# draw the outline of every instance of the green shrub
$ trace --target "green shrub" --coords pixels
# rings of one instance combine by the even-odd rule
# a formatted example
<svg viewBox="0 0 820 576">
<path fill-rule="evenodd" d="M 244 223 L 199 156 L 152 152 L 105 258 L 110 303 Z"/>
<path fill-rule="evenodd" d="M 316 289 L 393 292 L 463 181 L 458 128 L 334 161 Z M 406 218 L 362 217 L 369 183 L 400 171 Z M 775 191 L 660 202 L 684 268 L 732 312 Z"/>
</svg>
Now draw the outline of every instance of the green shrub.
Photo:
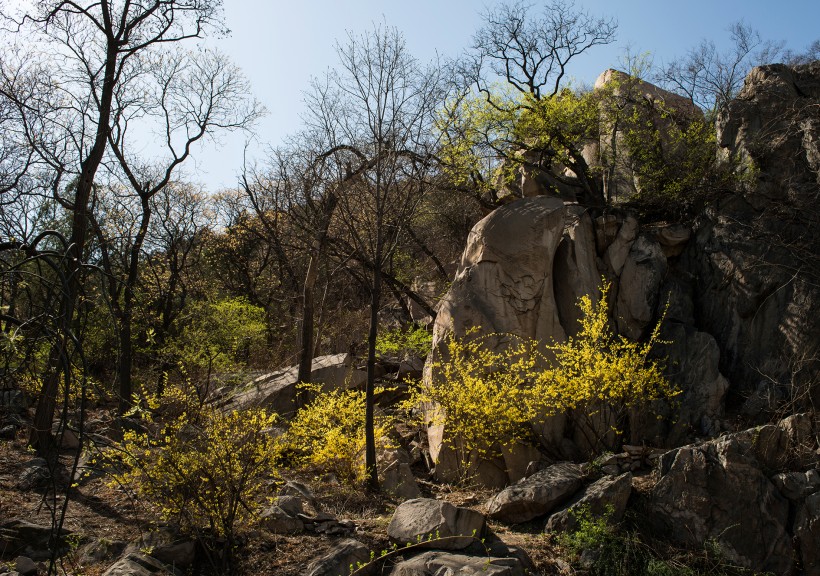
<svg viewBox="0 0 820 576">
<path fill-rule="evenodd" d="M 431 350 L 432 340 L 432 334 L 426 329 L 420 326 L 413 325 L 406 330 L 400 330 L 380 331 L 377 337 L 376 344 L 376 350 L 379 355 L 384 355 L 399 356 L 400 358 L 417 357 L 425 358 Z"/>
</svg>

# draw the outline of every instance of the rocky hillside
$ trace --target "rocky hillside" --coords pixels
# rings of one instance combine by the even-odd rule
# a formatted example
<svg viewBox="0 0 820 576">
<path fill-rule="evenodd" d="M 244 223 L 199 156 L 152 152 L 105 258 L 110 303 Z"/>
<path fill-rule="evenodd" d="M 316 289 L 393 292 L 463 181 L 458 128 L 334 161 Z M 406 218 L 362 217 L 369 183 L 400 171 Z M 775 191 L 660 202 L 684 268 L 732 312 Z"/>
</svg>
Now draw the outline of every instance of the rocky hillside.
<svg viewBox="0 0 820 576">
<path fill-rule="evenodd" d="M 242 503 L 262 509 L 257 524 L 237 542 L 235 552 L 249 573 L 332 575 L 389 574 L 400 576 L 567 574 L 624 574 L 749 574 L 820 575 L 820 306 L 820 62 L 791 68 L 777 64 L 753 69 L 739 95 L 718 118 L 719 155 L 737 171 L 738 187 L 715 191 L 707 209 L 688 222 L 646 222 L 622 205 L 591 209 L 550 191 L 528 172 L 508 193 L 508 202 L 485 216 L 472 230 L 451 285 L 439 303 L 425 379 L 436 380 L 433 362 L 445 355 L 448 336 L 482 335 L 498 351 L 510 345 L 504 333 L 541 342 L 566 342 L 578 334 L 581 296 L 596 300 L 607 283 L 611 326 L 626 341 L 647 341 L 658 321 L 668 376 L 681 392 L 675 399 L 655 400 L 652 412 L 631 410 L 614 452 L 597 455 L 574 414 L 552 415 L 533 430 L 534 443 L 506 446 L 499 457 L 469 456 L 470 488 L 452 488 L 465 475 L 445 416 L 422 429 L 397 426 L 393 447 L 379 454 L 384 494 L 377 497 L 340 489 L 336 477 L 298 478 L 269 488 L 270 502 Z M 89 459 L 63 462 L 88 473 L 60 476 L 46 462 L 27 458 L 21 428 L 32 416 L 20 396 L 2 396 L 3 468 L 0 483 L 0 574 L 32 576 L 47 569 L 41 562 L 60 555 L 66 572 L 113 576 L 215 573 L 214 535 L 205 530 L 198 539 L 180 535 L 173 526 L 157 527 L 152 509 L 125 497 Z M 289 416 L 299 405 L 295 368 L 258 377 L 232 395 L 220 390 L 219 410 L 265 406 Z M 339 354 L 315 360 L 313 378 L 328 390 L 359 387 L 366 375 L 348 354 Z M 72 486 L 73 508 L 62 531 L 47 525 L 61 501 L 48 499 L 33 515 L 34 502 L 52 485 Z M 97 413 L 85 430 L 98 447 L 120 440 L 109 414 Z M 392 383 L 422 367 L 396 362 Z M 67 452 L 80 446 L 62 432 Z"/>
</svg>

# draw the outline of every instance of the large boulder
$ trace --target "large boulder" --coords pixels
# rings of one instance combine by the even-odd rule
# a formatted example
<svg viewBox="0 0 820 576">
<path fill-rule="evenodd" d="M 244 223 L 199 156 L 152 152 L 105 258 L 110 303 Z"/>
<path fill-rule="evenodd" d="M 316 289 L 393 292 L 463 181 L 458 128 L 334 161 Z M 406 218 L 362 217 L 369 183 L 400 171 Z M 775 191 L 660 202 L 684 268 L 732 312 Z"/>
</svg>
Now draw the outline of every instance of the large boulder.
<svg viewBox="0 0 820 576">
<path fill-rule="evenodd" d="M 535 197 L 522 199 L 497 209 L 475 225 L 471 232 L 457 273 L 450 289 L 439 304 L 434 330 L 433 347 L 438 347 L 447 335 L 454 332 L 456 336 L 464 336 L 469 329 L 478 328 L 480 334 L 511 333 L 547 341 L 565 339 L 565 333 L 561 325 L 554 296 L 553 277 L 553 259 L 564 232 L 565 212 L 564 203 L 557 198 Z"/>
<path fill-rule="evenodd" d="M 561 531 L 573 531 L 578 525 L 579 515 L 583 512 L 596 516 L 606 516 L 609 522 L 618 523 L 623 518 L 632 489 L 632 474 L 628 472 L 617 476 L 606 476 L 589 485 L 566 506 L 561 510 L 551 515 L 545 528 L 546 532 Z"/>
<path fill-rule="evenodd" d="M 788 531 L 789 504 L 764 473 L 755 455 L 755 449 L 747 435 L 739 434 L 724 437 L 697 445 L 684 446 L 661 456 L 658 473 L 659 478 L 649 497 L 649 521 L 678 545 L 700 548 L 709 540 L 716 541 L 727 559 L 741 566 L 781 574 L 788 574 L 792 567 L 792 547 Z"/>
<path fill-rule="evenodd" d="M 433 332 L 433 361 L 446 357 L 446 340 L 451 334 L 461 338 L 471 331 L 471 338 L 497 334 L 512 334 L 545 342 L 562 341 L 566 338 L 555 297 L 553 265 L 559 245 L 564 237 L 567 213 L 563 200 L 541 196 L 518 200 L 497 209 L 475 225 L 471 232 L 457 273 L 450 289 L 440 302 Z M 501 487 L 510 482 L 503 460 L 488 463 L 468 453 L 466 460 L 458 455 L 458 439 L 449 436 L 445 416 L 431 414 L 428 438 L 437 478 L 446 481 L 456 481 L 467 473 L 478 482 L 488 486 Z M 586 263 L 587 240 L 569 241 L 578 250 L 567 249 L 566 266 Z M 561 430 L 543 431 L 546 436 L 562 436 L 563 420 L 557 419 L 550 422 Z M 487 344 L 500 350 L 507 345 L 507 339 L 501 337 L 487 340 Z M 437 375 L 428 361 L 426 380 L 435 380 Z M 581 231 L 566 235 L 585 239 L 588 235 Z M 591 225 L 588 219 L 579 219 L 585 225 Z"/>
<path fill-rule="evenodd" d="M 629 152 L 626 133 L 633 130 L 643 130 L 647 121 L 662 135 L 668 133 L 673 126 L 684 124 L 694 119 L 703 119 L 703 114 L 689 99 L 617 70 L 610 69 L 603 72 L 595 82 L 594 89 L 603 96 L 601 103 L 601 118 L 603 126 L 599 138 L 586 143 L 582 152 L 589 166 L 602 174 L 605 195 L 609 200 L 624 201 L 641 191 L 641 175 L 635 168 L 636 162 Z M 674 161 L 680 145 L 672 138 L 661 137 L 660 144 L 668 161 Z M 639 112 L 636 121 L 634 112 Z M 619 117 L 613 121 L 613 114 Z"/>
<path fill-rule="evenodd" d="M 298 381 L 298 366 L 292 366 L 287 369 L 262 375 L 245 385 L 224 404 L 225 408 L 230 410 L 254 407 L 265 407 L 281 415 L 290 415 L 297 409 Z M 312 364 L 311 381 L 322 385 L 324 391 L 362 386 L 366 380 L 366 372 L 354 368 L 352 355 L 345 353 L 315 357 Z"/>
<path fill-rule="evenodd" d="M 447 575 L 472 576 L 523 576 L 527 573 L 518 558 L 498 558 L 483 556 L 473 556 L 435 551 L 429 551 L 411 559 L 400 562 L 390 572 L 390 576 L 443 576 Z"/>
<path fill-rule="evenodd" d="M 558 463 L 538 472 L 506 488 L 494 496 L 487 504 L 488 513 L 491 518 L 510 524 L 522 523 L 547 514 L 564 502 L 570 499 L 583 483 L 584 473 L 580 466 L 572 463 Z"/>
<path fill-rule="evenodd" d="M 482 514 L 471 509 L 457 507 L 447 502 L 423 498 L 405 501 L 397 507 L 389 524 L 387 532 L 390 539 L 400 545 L 415 544 L 427 541 L 426 547 L 438 549 L 457 550 L 467 547 L 482 537 L 485 526 L 485 519 Z"/>
</svg>

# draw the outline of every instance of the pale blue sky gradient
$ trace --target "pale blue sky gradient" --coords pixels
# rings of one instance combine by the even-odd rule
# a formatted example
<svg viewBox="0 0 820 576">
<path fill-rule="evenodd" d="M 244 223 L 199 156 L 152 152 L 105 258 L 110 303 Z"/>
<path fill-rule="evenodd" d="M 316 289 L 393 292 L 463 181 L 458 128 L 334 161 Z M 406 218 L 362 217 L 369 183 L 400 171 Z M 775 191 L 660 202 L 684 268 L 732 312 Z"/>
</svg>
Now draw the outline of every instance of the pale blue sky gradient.
<svg viewBox="0 0 820 576">
<path fill-rule="evenodd" d="M 497 2 L 458 0 L 415 0 L 285 1 L 225 0 L 226 23 L 232 32 L 228 38 L 207 40 L 208 45 L 217 47 L 242 68 L 252 84 L 254 95 L 268 109 L 268 115 L 258 123 L 256 140 L 248 155 L 259 158 L 267 144 L 276 145 L 300 127 L 303 91 L 308 89 L 311 77 L 321 76 L 335 61 L 334 42 L 344 40 L 348 30 L 358 34 L 371 29 L 374 22 L 384 22 L 403 31 L 410 52 L 419 60 L 430 60 L 437 56 L 454 57 L 468 47 L 486 6 Z M 782 0 L 778 2 L 763 0 L 695 0 L 672 2 L 653 0 L 577 0 L 576 5 L 595 15 L 615 17 L 619 23 L 618 41 L 612 45 L 595 48 L 573 63 L 570 72 L 580 82 L 591 84 L 602 71 L 617 64 L 627 45 L 635 52 L 651 51 L 656 63 L 667 61 L 682 54 L 705 38 L 714 40 L 719 47 L 727 38 L 726 28 L 733 22 L 742 19 L 760 32 L 764 39 L 784 41 L 789 49 L 802 50 L 820 36 L 820 0 Z M 189 177 L 204 184 L 211 191 L 235 186 L 243 160 L 244 136 L 225 136 L 218 145 L 205 144 L 196 157 L 196 165 L 188 167 Z M 544 3 L 535 1 L 532 6 L 536 9 Z"/>
</svg>

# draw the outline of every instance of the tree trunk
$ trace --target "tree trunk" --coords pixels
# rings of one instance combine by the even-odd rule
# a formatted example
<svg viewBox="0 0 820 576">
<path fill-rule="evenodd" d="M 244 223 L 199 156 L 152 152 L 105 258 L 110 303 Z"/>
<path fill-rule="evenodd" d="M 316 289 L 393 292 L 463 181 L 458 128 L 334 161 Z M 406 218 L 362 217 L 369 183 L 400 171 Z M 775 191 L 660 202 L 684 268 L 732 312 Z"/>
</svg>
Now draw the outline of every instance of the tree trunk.
<svg viewBox="0 0 820 576">
<path fill-rule="evenodd" d="M 379 489 L 377 464 L 376 459 L 374 408 L 376 342 L 378 327 L 378 316 L 381 287 L 381 266 L 377 263 L 373 270 L 370 310 L 370 322 L 368 338 L 367 377 L 366 385 L 365 438 L 366 442 L 365 461 L 368 488 L 374 491 Z"/>
<path fill-rule="evenodd" d="M 303 288 L 302 309 L 302 319 L 300 345 L 300 355 L 297 380 L 303 383 L 309 383 L 311 378 L 313 351 L 314 313 L 314 291 L 316 280 L 318 276 L 318 254 L 314 253 L 310 259 Z"/>
<path fill-rule="evenodd" d="M 66 284 L 60 311 L 62 333 L 59 342 L 53 344 L 49 357 L 48 373 L 45 377 L 36 408 L 30 442 L 40 456 L 49 456 L 54 447 L 51 435 L 51 427 L 56 407 L 56 400 L 61 370 L 70 370 L 67 345 L 81 286 L 80 274 L 86 243 L 89 224 L 88 209 L 96 173 L 103 157 L 110 128 L 110 119 L 115 85 L 118 47 L 114 38 L 109 36 L 101 96 L 99 103 L 95 139 L 86 159 L 82 162 L 72 207 L 72 228 L 66 257 Z"/>
<path fill-rule="evenodd" d="M 132 387 L 132 323 L 130 310 L 126 312 L 119 320 L 120 325 L 118 329 L 119 341 L 118 375 L 119 383 L 119 413 L 121 417 L 127 412 L 131 405 Z"/>
</svg>

